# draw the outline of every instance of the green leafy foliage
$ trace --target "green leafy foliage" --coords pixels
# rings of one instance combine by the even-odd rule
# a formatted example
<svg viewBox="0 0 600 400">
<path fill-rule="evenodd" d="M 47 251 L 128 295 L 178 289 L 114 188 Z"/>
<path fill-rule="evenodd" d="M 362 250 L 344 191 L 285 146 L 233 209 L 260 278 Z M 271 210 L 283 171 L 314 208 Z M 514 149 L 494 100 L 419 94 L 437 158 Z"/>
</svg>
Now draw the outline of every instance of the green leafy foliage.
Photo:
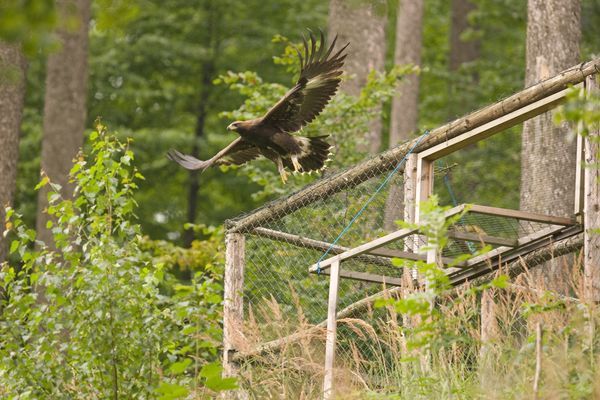
<svg viewBox="0 0 600 400">
<path fill-rule="evenodd" d="M 134 157 L 128 141 L 120 142 L 100 124 L 90 136 L 91 156 L 80 155 L 70 173 L 76 192 L 72 199 L 62 197 L 61 188 L 45 176 L 37 186 L 50 185 L 48 213 L 53 217 L 48 226 L 52 231 L 53 243 L 36 242 L 36 232 L 25 225 L 19 215 L 12 210 L 7 213 L 7 225 L 16 237 L 9 248 L 21 261 L 17 264 L 3 264 L 0 276 L 2 290 L 0 332 L 3 344 L 0 350 L 0 378 L 3 394 L 9 398 L 140 398 L 159 394 L 164 398 L 177 398 L 190 392 L 209 393 L 232 387 L 235 382 L 200 373 L 202 366 L 216 358 L 216 349 L 220 334 L 221 285 L 216 279 L 222 267 L 221 259 L 216 256 L 217 248 L 203 247 L 205 258 L 193 260 L 207 264 L 190 266 L 195 272 L 189 284 L 179 283 L 170 271 L 175 263 L 183 264 L 194 256 L 173 253 L 143 237 L 139 226 L 132 222 L 137 205 L 133 195 L 142 176 L 133 165 Z M 213 230 L 216 238 L 206 243 L 220 242 L 219 232 Z"/>
<path fill-rule="evenodd" d="M 56 49 L 57 43 L 56 38 L 51 34 L 54 28 L 58 25 L 58 21 L 55 2 L 51 0 L 19 0 L 15 1 L 2 1 L 0 4 L 0 40 L 17 43 L 20 43 L 24 51 L 28 56 L 32 56 L 40 49 L 48 51 Z"/>
<path fill-rule="evenodd" d="M 418 349 L 435 354 L 437 350 L 456 342 L 462 342 L 465 338 L 456 334 L 456 325 L 457 321 L 443 314 L 441 310 L 434 306 L 436 298 L 444 294 L 451 286 L 445 269 L 455 267 L 459 263 L 478 256 L 491 250 L 491 246 L 485 246 L 472 254 L 459 255 L 447 266 L 440 265 L 423 261 L 413 261 L 393 259 L 393 265 L 416 270 L 426 286 L 423 291 L 417 291 L 397 300 L 391 299 L 381 299 L 376 302 L 376 307 L 383 307 L 391 304 L 398 313 L 415 317 L 420 321 L 416 326 L 402 328 L 403 333 L 407 338 L 408 349 Z M 427 243 L 418 251 L 423 252 L 435 252 L 437 259 L 441 259 L 443 251 L 448 245 L 448 229 L 460 221 L 469 209 L 447 218 L 446 213 L 450 208 L 438 206 L 438 197 L 434 195 L 420 205 L 421 217 L 419 225 L 420 231 L 427 239 Z M 507 283 L 507 276 L 501 275 L 489 284 L 471 289 L 471 296 L 476 294 L 491 287 L 498 288 L 505 287 Z M 405 227 L 416 227 L 417 225 L 400 222 Z M 455 301 L 465 301 L 465 299 L 459 299 Z"/>
</svg>

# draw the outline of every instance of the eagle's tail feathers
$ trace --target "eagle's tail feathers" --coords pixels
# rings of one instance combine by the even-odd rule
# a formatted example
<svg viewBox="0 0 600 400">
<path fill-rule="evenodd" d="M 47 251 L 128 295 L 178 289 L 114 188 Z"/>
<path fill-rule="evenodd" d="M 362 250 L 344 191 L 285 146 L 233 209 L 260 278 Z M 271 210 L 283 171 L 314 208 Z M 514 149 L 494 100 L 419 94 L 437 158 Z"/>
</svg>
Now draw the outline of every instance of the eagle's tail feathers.
<svg viewBox="0 0 600 400">
<path fill-rule="evenodd" d="M 298 158 L 298 161 L 302 168 L 302 172 L 321 171 L 325 166 L 325 164 L 331 154 L 330 151 L 333 147 L 325 140 L 323 140 L 329 136 L 307 137 L 296 136 L 295 139 L 297 139 L 301 148 L 301 152 Z"/>
</svg>

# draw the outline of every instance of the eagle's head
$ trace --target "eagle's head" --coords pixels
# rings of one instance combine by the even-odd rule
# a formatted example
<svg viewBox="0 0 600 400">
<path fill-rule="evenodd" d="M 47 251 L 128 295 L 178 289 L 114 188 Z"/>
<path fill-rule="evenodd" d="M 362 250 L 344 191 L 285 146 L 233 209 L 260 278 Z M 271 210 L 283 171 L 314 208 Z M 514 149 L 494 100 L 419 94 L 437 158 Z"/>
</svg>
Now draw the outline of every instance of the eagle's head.
<svg viewBox="0 0 600 400">
<path fill-rule="evenodd" d="M 242 121 L 236 121 L 232 123 L 227 127 L 227 130 L 233 131 L 237 131 L 238 130 L 240 126 Z"/>
</svg>

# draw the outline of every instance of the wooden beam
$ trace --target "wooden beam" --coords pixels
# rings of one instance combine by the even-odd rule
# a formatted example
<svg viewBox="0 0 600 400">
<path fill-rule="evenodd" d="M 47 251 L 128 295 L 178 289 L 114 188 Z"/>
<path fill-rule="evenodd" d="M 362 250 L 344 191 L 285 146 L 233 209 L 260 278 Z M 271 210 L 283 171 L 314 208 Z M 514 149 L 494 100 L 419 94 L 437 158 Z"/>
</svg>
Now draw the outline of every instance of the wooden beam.
<svg viewBox="0 0 600 400">
<path fill-rule="evenodd" d="M 545 112 L 555 107 L 564 101 L 570 89 L 566 89 L 552 95 L 539 100 L 471 130 L 438 145 L 432 147 L 420 153 L 419 156 L 424 159 L 431 160 L 436 160 L 486 138 L 509 128 L 535 116 Z"/>
<path fill-rule="evenodd" d="M 408 223 L 415 223 L 415 216 L 418 208 L 417 203 L 418 159 L 418 155 L 413 153 L 408 156 L 404 173 L 404 221 Z M 418 235 L 413 235 L 405 240 L 405 250 L 409 252 L 418 253 L 420 245 L 420 239 Z M 416 268 L 413 268 L 410 272 L 412 279 L 415 280 L 418 278 L 418 272 Z"/>
<path fill-rule="evenodd" d="M 600 170 L 598 167 L 600 160 L 599 156 L 600 148 L 600 126 L 596 125 L 591 127 L 589 133 L 585 138 L 585 161 L 587 168 L 585 168 L 584 188 L 585 192 L 584 201 L 584 285 L 586 300 L 593 302 L 600 302 L 600 236 L 599 232 L 600 226 Z M 598 75 L 593 76 L 589 76 L 586 81 L 586 88 L 589 93 L 595 92 L 596 95 L 600 94 L 597 81 Z"/>
<path fill-rule="evenodd" d="M 423 254 L 386 248 L 378 248 L 366 253 L 383 257 L 396 258 L 415 261 L 426 261 L 427 259 L 426 254 Z M 455 261 L 454 259 L 449 257 L 442 257 L 443 264 L 449 264 Z"/>
<path fill-rule="evenodd" d="M 554 247 L 556 242 L 562 241 L 568 239 L 581 233 L 582 229 L 581 224 L 568 227 L 560 227 L 549 236 L 545 236 L 538 240 L 533 240 L 526 244 L 521 245 L 513 250 L 506 248 L 506 251 L 495 252 L 497 249 L 491 251 L 484 256 L 480 256 L 479 262 L 472 264 L 469 268 L 457 269 L 447 272 L 451 285 L 455 286 L 462 283 L 473 280 L 479 277 L 497 269 L 502 265 L 522 259 L 535 259 L 535 257 L 531 258 L 530 254 L 537 253 L 546 261 L 552 258 L 568 253 L 574 249 L 571 245 L 558 247 Z M 544 250 L 544 248 L 550 248 L 555 250 L 555 253 L 550 253 Z"/>
<path fill-rule="evenodd" d="M 576 163 L 575 184 L 574 214 L 577 216 L 581 216 L 584 211 L 584 174 L 585 150 L 584 148 L 583 125 L 581 121 L 577 127 Z"/>
<path fill-rule="evenodd" d="M 473 233 L 463 232 L 455 230 L 449 230 L 448 233 L 448 237 L 454 239 L 467 241 L 481 243 L 504 246 L 513 247 L 518 246 L 518 242 L 516 239 L 512 239 Z"/>
<path fill-rule="evenodd" d="M 433 192 L 434 174 L 434 162 L 424 159 L 419 156 L 417 162 L 417 179 L 416 188 L 415 209 L 414 222 L 418 224 L 420 220 L 420 208 L 422 202 L 426 201 Z"/>
<path fill-rule="evenodd" d="M 321 241 L 297 235 L 261 227 L 257 227 L 248 233 L 269 239 L 283 242 L 304 248 L 326 252 L 330 248 L 331 244 L 328 242 Z M 375 254 L 378 252 L 373 252 L 372 255 L 363 255 L 359 257 L 360 260 L 371 264 L 389 267 L 393 265 L 389 259 L 383 257 L 388 257 L 387 255 L 381 254 Z M 335 245 L 328 251 L 333 255 L 341 253 L 350 249 L 343 246 Z"/>
<path fill-rule="evenodd" d="M 227 233 L 225 239 L 226 245 L 225 260 L 223 310 L 223 375 L 226 377 L 236 376 L 238 372 L 237 366 L 231 357 L 235 350 L 235 344 L 236 336 L 243 325 L 243 293 L 245 258 L 245 238 L 243 234 L 237 233 Z M 244 393 L 238 390 L 237 394 L 231 393 L 232 397 L 244 397 Z"/>
<path fill-rule="evenodd" d="M 417 142 L 416 138 L 411 141 L 389 150 L 353 167 L 334 175 L 329 178 L 320 180 L 311 185 L 288 197 L 277 200 L 262 207 L 251 214 L 235 220 L 226 221 L 226 227 L 231 231 L 247 231 L 262 224 L 266 221 L 284 216 L 300 208 L 348 188 L 354 187 L 363 182 L 386 171 L 393 169 L 397 164 Z M 501 101 L 488 106 L 433 130 L 415 149 L 416 154 L 446 141 L 519 109 L 583 81 L 585 77 L 600 71 L 600 58 L 570 68 L 548 79 L 512 95 Z M 405 170 L 401 168 L 399 172 Z"/>
<path fill-rule="evenodd" d="M 387 285 L 396 286 L 402 286 L 402 279 L 400 278 L 383 275 L 368 273 L 364 272 L 352 271 L 341 269 L 339 273 L 340 277 L 355 280 L 375 283 L 379 283 Z M 321 272 L 321 274 L 326 275 L 330 275 L 330 269 L 326 269 Z"/>
<path fill-rule="evenodd" d="M 418 232 L 419 228 L 405 228 L 376 239 L 324 260 L 317 264 L 312 265 L 309 269 L 309 272 L 314 272 L 320 269 L 321 271 L 327 268 L 335 261 L 342 261 L 368 252 L 384 246 L 389 243 L 396 241 Z M 464 205 L 459 205 L 445 212 L 445 217 L 447 218 L 463 211 L 466 206 Z"/>
<path fill-rule="evenodd" d="M 568 226 L 578 223 L 574 218 L 568 218 L 552 216 L 524 211 L 500 208 L 473 204 L 469 206 L 468 212 L 472 213 L 511 218 L 535 222 L 558 225 Z"/>
<path fill-rule="evenodd" d="M 522 237 L 518 239 L 516 247 L 522 246 L 529 243 L 551 236 L 555 233 L 565 228 L 562 226 L 550 226 L 542 229 L 531 234 Z M 491 258 L 499 255 L 511 249 L 510 247 L 503 246 L 492 250 L 486 253 L 467 261 L 467 268 L 473 267 L 475 265 L 481 262 L 484 262 Z"/>
<path fill-rule="evenodd" d="M 309 272 L 314 272 L 318 270 L 322 270 L 327 268 L 335 262 L 344 260 L 355 257 L 376 249 L 394 241 L 401 239 L 418 231 L 418 229 L 402 229 L 379 238 L 362 245 L 349 249 L 349 250 L 322 261 L 321 262 L 310 267 Z"/>
<path fill-rule="evenodd" d="M 331 271 L 329 287 L 328 312 L 327 325 L 325 362 L 323 392 L 323 400 L 334 399 L 334 364 L 336 341 L 337 318 L 336 317 L 338 294 L 340 271 L 340 261 L 335 261 L 331 266 Z"/>
</svg>

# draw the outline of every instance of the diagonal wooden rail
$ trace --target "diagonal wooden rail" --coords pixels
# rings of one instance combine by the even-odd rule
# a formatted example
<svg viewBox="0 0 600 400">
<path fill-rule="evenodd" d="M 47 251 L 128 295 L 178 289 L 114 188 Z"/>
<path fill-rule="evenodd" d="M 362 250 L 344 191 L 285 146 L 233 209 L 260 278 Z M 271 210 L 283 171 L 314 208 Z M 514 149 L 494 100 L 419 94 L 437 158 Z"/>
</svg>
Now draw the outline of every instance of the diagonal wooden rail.
<svg viewBox="0 0 600 400">
<path fill-rule="evenodd" d="M 355 186 L 375 176 L 394 168 L 398 160 L 402 159 L 415 144 L 417 138 L 378 155 L 364 162 L 336 174 L 329 178 L 321 180 L 287 197 L 272 202 L 243 217 L 225 222 L 229 232 L 245 232 L 273 218 L 279 218 L 299 208 L 339 192 L 347 188 Z M 426 139 L 415 148 L 415 152 L 421 152 L 441 144 L 462 134 L 542 99 L 582 82 L 589 76 L 600 71 L 600 57 L 568 69 L 546 80 L 529 87 L 502 100 L 449 123 L 432 130 Z"/>
</svg>

